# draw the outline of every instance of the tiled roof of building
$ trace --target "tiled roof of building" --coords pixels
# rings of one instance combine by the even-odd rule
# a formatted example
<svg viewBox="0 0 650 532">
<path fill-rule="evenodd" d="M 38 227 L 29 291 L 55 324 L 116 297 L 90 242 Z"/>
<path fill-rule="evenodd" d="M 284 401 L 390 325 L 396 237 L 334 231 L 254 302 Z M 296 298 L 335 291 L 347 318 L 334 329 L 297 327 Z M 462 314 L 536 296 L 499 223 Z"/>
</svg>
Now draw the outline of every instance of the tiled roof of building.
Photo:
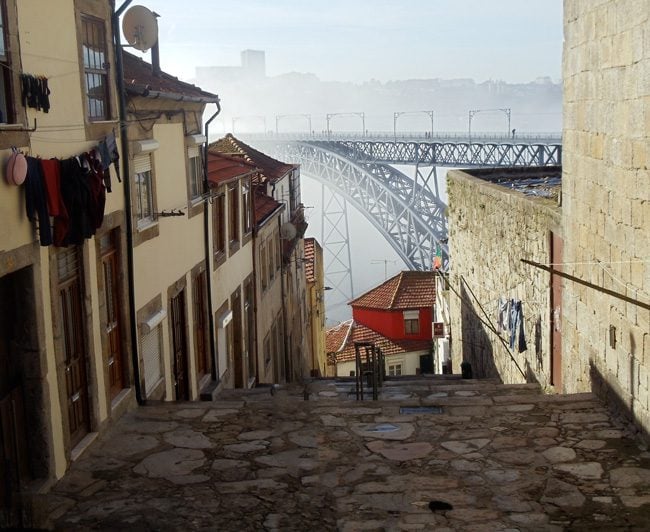
<svg viewBox="0 0 650 532">
<path fill-rule="evenodd" d="M 160 76 L 155 76 L 152 71 L 152 65 L 146 62 L 142 59 L 124 50 L 123 54 L 124 76 L 125 87 L 127 91 L 138 95 L 145 96 L 150 95 L 152 91 L 155 93 L 165 93 L 175 95 L 178 99 L 182 101 L 181 97 L 185 97 L 206 103 L 214 103 L 220 101 L 217 95 L 207 92 L 196 86 L 182 81 L 171 75 L 161 71 Z"/>
<path fill-rule="evenodd" d="M 365 326 L 350 320 L 326 331 L 326 347 L 327 353 L 335 353 L 336 362 L 344 362 L 354 360 L 356 356 L 354 342 L 373 342 L 382 352 L 386 356 L 422 351 L 429 351 L 432 347 L 432 340 L 392 340 Z"/>
<path fill-rule="evenodd" d="M 279 161 L 253 148 L 235 137 L 231 134 L 227 134 L 226 136 L 214 142 L 209 145 L 209 150 L 228 155 L 242 157 L 260 169 L 265 179 L 274 182 L 281 178 L 298 166 L 291 164 Z"/>
<path fill-rule="evenodd" d="M 228 182 L 241 177 L 248 175 L 257 170 L 255 166 L 240 158 L 236 158 L 208 152 L 208 181 L 210 185 L 217 185 Z"/>
<path fill-rule="evenodd" d="M 254 197 L 253 195 L 254 202 L 255 224 L 258 225 L 265 221 L 271 214 L 282 209 L 285 206 L 263 192 L 260 187 L 256 187 Z"/>
<path fill-rule="evenodd" d="M 342 350 L 345 346 L 353 321 L 354 320 L 350 319 L 326 330 L 326 353 L 337 353 Z"/>
<path fill-rule="evenodd" d="M 435 272 L 403 271 L 362 295 L 348 303 L 354 307 L 359 307 L 386 310 L 395 310 L 431 307 L 435 302 Z"/>
<path fill-rule="evenodd" d="M 315 251 L 315 238 L 305 238 L 304 241 L 305 274 L 307 283 L 308 282 L 314 283 L 315 281 L 314 269 Z"/>
</svg>

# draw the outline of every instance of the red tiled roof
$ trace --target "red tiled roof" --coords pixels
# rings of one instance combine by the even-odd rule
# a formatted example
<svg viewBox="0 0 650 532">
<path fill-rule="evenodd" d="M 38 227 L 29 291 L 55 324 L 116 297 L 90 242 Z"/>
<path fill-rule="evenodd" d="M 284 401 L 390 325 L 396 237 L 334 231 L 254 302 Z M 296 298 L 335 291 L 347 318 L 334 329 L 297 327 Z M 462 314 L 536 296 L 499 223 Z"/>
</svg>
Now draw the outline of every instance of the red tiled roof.
<svg viewBox="0 0 650 532">
<path fill-rule="evenodd" d="M 255 224 L 258 225 L 264 221 L 274 212 L 284 207 L 285 206 L 266 194 L 264 192 L 260 187 L 256 187 L 254 197 Z"/>
<path fill-rule="evenodd" d="M 315 281 L 314 269 L 315 251 L 315 238 L 305 238 L 304 241 L 305 274 L 306 281 L 314 283 Z"/>
<path fill-rule="evenodd" d="M 209 152 L 208 155 L 208 181 L 210 186 L 218 185 L 249 174 L 256 171 L 255 166 L 240 158 L 235 158 Z"/>
<path fill-rule="evenodd" d="M 202 100 L 206 103 L 213 103 L 219 101 L 219 97 L 217 95 L 204 91 L 198 87 L 182 81 L 175 77 L 162 71 L 158 77 L 153 75 L 151 65 L 140 58 L 124 50 L 123 55 L 124 75 L 125 89 L 129 92 L 145 96 L 151 91 L 188 97 Z"/>
<path fill-rule="evenodd" d="M 356 323 L 352 319 L 337 326 L 339 328 L 345 328 L 346 335 L 342 339 L 342 334 L 336 327 L 326 331 L 326 347 L 327 353 L 335 353 L 337 362 L 343 362 L 355 360 L 355 353 L 354 342 L 372 342 L 379 348 L 385 356 L 397 355 L 398 354 L 422 351 L 429 351 L 432 347 L 432 340 L 392 340 L 363 325 Z"/>
<path fill-rule="evenodd" d="M 403 271 L 395 276 L 350 302 L 350 306 L 387 310 L 395 310 L 431 307 L 435 302 L 435 272 Z"/>
<path fill-rule="evenodd" d="M 242 157 L 260 169 L 265 179 L 274 182 L 282 178 L 299 165 L 290 164 L 279 161 L 253 148 L 236 138 L 231 134 L 227 134 L 226 136 L 210 144 L 208 148 L 209 151 L 228 155 Z"/>
<path fill-rule="evenodd" d="M 337 353 L 345 347 L 347 338 L 354 320 L 350 319 L 338 325 L 326 330 L 326 353 Z"/>
</svg>

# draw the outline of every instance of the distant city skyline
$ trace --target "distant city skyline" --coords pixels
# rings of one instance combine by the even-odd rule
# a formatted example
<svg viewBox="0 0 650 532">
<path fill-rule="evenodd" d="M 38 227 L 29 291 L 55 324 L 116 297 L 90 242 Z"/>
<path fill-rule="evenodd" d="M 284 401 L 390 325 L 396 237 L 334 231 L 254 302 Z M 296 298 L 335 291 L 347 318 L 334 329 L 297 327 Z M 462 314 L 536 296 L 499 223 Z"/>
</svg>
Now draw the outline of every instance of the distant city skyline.
<svg viewBox="0 0 650 532">
<path fill-rule="evenodd" d="M 239 66 L 242 49 L 265 50 L 267 75 L 274 76 L 290 72 L 314 73 L 322 81 L 348 81 L 358 83 L 375 79 L 380 81 L 439 78 L 448 79 L 471 78 L 479 82 L 494 78 L 519 84 L 547 76 L 556 81 L 560 78 L 562 39 L 562 0 L 527 0 L 524 4 L 518 0 L 497 0 L 489 3 L 479 0 L 331 0 L 325 4 L 291 0 L 243 0 L 228 4 L 212 0 L 194 0 L 190 3 L 180 3 L 175 0 L 151 0 L 141 3 L 159 15 L 159 36 L 162 69 L 183 79 L 194 79 L 196 66 Z"/>
</svg>

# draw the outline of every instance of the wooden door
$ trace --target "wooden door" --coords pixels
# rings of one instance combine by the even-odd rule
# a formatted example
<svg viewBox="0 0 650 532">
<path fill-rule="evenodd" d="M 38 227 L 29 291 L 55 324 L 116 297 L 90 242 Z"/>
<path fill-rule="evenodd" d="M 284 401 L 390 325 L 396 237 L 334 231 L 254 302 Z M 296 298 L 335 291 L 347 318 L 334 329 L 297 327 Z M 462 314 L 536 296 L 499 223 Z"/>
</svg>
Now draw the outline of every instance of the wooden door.
<svg viewBox="0 0 650 532">
<path fill-rule="evenodd" d="M 103 291 L 103 296 L 106 308 L 106 320 L 104 324 L 108 347 L 106 362 L 108 369 L 111 399 L 115 398 L 126 385 L 124 356 L 122 332 L 123 328 L 118 274 L 119 270 L 119 255 L 116 243 L 116 235 L 114 231 L 103 237 L 101 243 L 101 260 L 104 280 Z"/>
<path fill-rule="evenodd" d="M 70 441 L 73 448 L 90 431 L 90 423 L 85 332 L 85 321 L 83 311 L 83 300 L 82 267 L 80 255 L 77 248 L 70 248 L 58 254 L 59 280 L 59 299 L 61 315 L 61 324 L 65 361 L 64 368 L 65 374 Z"/>
<path fill-rule="evenodd" d="M 26 353 L 16 347 L 21 344 L 20 333 L 29 330 L 30 324 L 26 322 L 26 317 L 22 311 L 28 304 L 19 294 L 30 293 L 25 284 L 27 276 L 23 273 L 14 273 L 0 278 L 0 528 L 21 528 L 22 520 L 19 492 L 23 483 L 31 479 L 29 450 L 27 436 L 27 420 L 25 413 L 23 398 L 24 372 L 23 365 L 30 362 L 24 360 Z"/>
<path fill-rule="evenodd" d="M 171 299 L 172 342 L 174 370 L 176 400 L 189 400 L 188 362 L 187 358 L 186 341 L 185 298 L 185 293 L 183 289 L 179 294 Z"/>
<path fill-rule="evenodd" d="M 244 352 L 242 338 L 241 293 L 239 289 L 232 294 L 233 328 L 233 346 L 234 360 L 235 382 L 235 388 L 244 388 L 244 362 L 243 364 Z"/>
<path fill-rule="evenodd" d="M 561 265 L 563 258 L 563 242 L 561 238 L 555 234 L 551 233 L 551 308 L 551 384 L 555 386 L 558 391 L 562 391 L 562 336 L 561 332 L 562 320 L 562 291 L 563 281 L 562 277 L 553 273 L 554 271 L 563 269 Z"/>
<path fill-rule="evenodd" d="M 207 304 L 206 299 L 207 295 L 206 280 L 206 271 L 198 273 L 194 279 L 193 291 L 194 313 L 193 319 L 194 321 L 195 345 L 197 368 L 197 372 L 199 380 L 203 375 L 211 373 L 212 369 L 209 356 L 207 342 L 208 337 L 207 316 Z"/>
<path fill-rule="evenodd" d="M 257 378 L 257 358 L 255 350 L 255 333 L 253 287 L 252 282 L 248 281 L 245 285 L 244 290 L 244 305 L 245 325 L 246 351 L 248 363 L 247 366 L 247 375 L 250 384 L 252 380 Z"/>
</svg>

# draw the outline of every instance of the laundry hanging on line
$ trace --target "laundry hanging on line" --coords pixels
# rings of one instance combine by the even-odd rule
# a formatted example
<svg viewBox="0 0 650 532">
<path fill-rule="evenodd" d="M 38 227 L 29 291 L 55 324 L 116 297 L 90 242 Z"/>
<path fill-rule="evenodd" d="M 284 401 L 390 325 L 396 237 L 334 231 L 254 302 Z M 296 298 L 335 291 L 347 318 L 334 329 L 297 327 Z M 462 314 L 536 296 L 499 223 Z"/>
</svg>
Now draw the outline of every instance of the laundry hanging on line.
<svg viewBox="0 0 650 532">
<path fill-rule="evenodd" d="M 91 238 L 103 222 L 107 190 L 106 183 L 110 184 L 110 179 L 106 175 L 110 170 L 104 170 L 99 151 L 94 149 L 81 155 L 61 160 L 57 159 L 43 159 L 27 156 L 28 170 L 25 186 L 26 209 L 28 218 L 32 221 L 38 221 L 39 242 L 43 246 L 53 245 L 58 246 L 81 245 L 85 239 Z M 51 216 L 54 224 L 49 221 Z"/>
<path fill-rule="evenodd" d="M 50 101 L 49 96 L 51 92 L 48 86 L 48 79 L 44 76 L 36 76 L 29 74 L 22 73 L 20 76 L 22 95 L 22 102 L 23 106 L 33 108 L 48 113 L 50 108 Z"/>
</svg>

